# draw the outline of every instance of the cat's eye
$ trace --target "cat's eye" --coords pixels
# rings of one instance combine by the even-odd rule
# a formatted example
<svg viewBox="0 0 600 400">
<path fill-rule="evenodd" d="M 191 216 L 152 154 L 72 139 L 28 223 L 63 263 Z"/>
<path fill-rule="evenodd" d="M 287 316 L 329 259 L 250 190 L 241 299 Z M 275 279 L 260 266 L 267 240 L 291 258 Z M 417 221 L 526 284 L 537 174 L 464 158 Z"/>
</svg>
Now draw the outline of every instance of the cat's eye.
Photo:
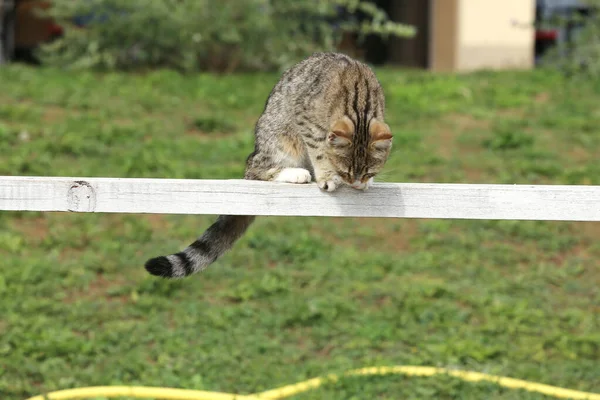
<svg viewBox="0 0 600 400">
<path fill-rule="evenodd" d="M 363 183 L 372 178 L 377 174 L 373 173 L 366 173 L 368 174 L 364 174 L 361 179 L 361 183 L 362 181 Z"/>
<path fill-rule="evenodd" d="M 347 173 L 340 173 L 340 175 L 343 179 L 347 181 L 351 181 L 352 179 L 352 178 L 351 174 Z"/>
</svg>

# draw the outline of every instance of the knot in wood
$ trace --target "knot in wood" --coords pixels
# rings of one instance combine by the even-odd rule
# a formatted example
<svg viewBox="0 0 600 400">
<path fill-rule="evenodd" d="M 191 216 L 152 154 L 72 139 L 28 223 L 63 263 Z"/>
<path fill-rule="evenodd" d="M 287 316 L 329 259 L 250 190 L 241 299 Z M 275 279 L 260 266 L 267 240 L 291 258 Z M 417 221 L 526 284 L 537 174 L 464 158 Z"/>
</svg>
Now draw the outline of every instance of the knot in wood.
<svg viewBox="0 0 600 400">
<path fill-rule="evenodd" d="M 91 212 L 95 211 L 96 203 L 96 194 L 94 189 L 91 184 L 85 181 L 75 181 L 70 186 L 67 195 L 68 210 L 74 212 Z"/>
</svg>

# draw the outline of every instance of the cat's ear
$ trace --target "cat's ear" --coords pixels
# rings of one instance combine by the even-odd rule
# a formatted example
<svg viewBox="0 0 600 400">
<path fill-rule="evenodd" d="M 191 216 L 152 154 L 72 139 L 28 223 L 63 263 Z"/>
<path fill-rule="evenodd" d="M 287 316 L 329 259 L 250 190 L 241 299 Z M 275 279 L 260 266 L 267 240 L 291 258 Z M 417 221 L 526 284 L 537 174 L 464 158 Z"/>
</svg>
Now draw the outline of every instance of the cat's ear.
<svg viewBox="0 0 600 400">
<path fill-rule="evenodd" d="M 328 134 L 327 139 L 329 145 L 336 147 L 345 147 L 351 145 L 354 132 L 354 125 L 352 121 L 346 116 L 345 116 L 333 123 Z"/>
<path fill-rule="evenodd" d="M 374 118 L 370 122 L 369 128 L 370 140 L 370 145 L 374 148 L 378 150 L 388 150 L 391 148 L 393 135 L 391 133 L 389 126 L 385 123 Z"/>
</svg>

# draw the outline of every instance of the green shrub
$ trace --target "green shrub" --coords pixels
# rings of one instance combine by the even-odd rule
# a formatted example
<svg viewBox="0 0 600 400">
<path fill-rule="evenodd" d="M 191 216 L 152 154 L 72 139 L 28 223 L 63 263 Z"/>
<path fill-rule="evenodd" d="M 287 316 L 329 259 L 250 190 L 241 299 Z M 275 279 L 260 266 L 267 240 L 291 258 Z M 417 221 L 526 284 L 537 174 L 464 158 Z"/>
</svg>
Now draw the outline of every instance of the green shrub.
<svg viewBox="0 0 600 400">
<path fill-rule="evenodd" d="M 548 67 L 558 69 L 571 78 L 583 78 L 587 79 L 591 78 L 600 79 L 600 0 L 582 0 L 582 3 L 591 7 L 592 11 L 591 15 L 585 17 L 577 14 L 566 17 L 558 17 L 541 24 L 544 27 L 563 26 L 561 27 L 574 26 L 579 26 L 577 34 L 573 35 L 569 43 L 551 49 L 542 59 L 542 64 Z"/>
<path fill-rule="evenodd" d="M 81 0 L 53 0 L 53 6 L 46 12 L 65 27 L 65 36 L 41 48 L 40 58 L 44 63 L 61 67 L 119 69 L 166 67 L 186 71 L 207 70 L 211 71 L 264 70 L 285 67 L 314 51 L 333 50 L 344 32 L 367 34 L 406 36 L 414 35 L 414 28 L 391 22 L 383 11 L 364 0 Z M 74 25 L 74 18 L 80 16 L 91 16 L 83 29 Z M 342 20 L 338 18 L 340 9 L 349 17 Z M 355 17 L 359 14 L 366 16 L 362 20 Z"/>
</svg>

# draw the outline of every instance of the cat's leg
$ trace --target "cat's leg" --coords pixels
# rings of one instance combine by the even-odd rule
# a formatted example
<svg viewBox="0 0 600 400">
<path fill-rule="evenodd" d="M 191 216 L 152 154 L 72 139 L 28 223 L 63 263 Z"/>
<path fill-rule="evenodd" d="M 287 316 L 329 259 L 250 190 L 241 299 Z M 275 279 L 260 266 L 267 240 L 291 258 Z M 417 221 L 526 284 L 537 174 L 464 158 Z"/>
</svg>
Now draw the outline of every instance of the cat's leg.
<svg viewBox="0 0 600 400">
<path fill-rule="evenodd" d="M 320 148 L 316 148 L 308 150 L 308 155 L 313 168 L 315 179 L 320 189 L 330 192 L 334 191 L 343 184 L 343 180 L 337 173 Z"/>
<path fill-rule="evenodd" d="M 320 189 L 330 192 L 334 191 L 343 184 L 343 180 L 331 167 L 328 163 L 316 163 L 312 165 L 314 165 L 315 175 L 315 179 Z"/>
<path fill-rule="evenodd" d="M 302 143 L 291 135 L 279 134 L 276 136 L 271 136 L 271 140 L 258 142 L 254 152 L 249 157 L 247 161 L 247 166 L 245 178 L 248 179 L 295 183 L 306 183 L 310 182 L 312 178 L 309 170 L 305 168 L 308 157 Z"/>
<path fill-rule="evenodd" d="M 306 152 L 306 161 L 311 167 L 315 179 L 320 189 L 330 192 L 335 191 L 339 186 L 343 184 L 343 180 L 336 171 L 329 160 L 325 146 L 326 134 L 326 130 L 313 123 L 313 130 L 304 123 L 302 126 L 298 125 L 297 128 L 298 136 L 302 138 Z"/>
</svg>

